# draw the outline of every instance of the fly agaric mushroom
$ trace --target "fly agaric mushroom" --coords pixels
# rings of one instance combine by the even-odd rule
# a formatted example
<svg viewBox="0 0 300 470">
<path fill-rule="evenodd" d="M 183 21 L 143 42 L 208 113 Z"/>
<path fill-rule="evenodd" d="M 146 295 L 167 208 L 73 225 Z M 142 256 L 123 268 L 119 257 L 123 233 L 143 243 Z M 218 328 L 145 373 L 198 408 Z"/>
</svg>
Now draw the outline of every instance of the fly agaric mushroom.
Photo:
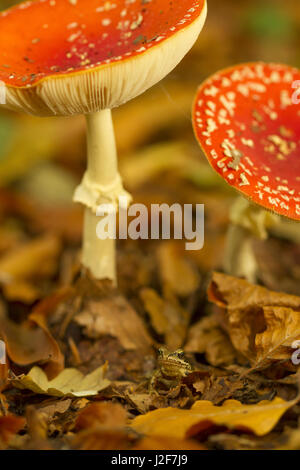
<svg viewBox="0 0 300 470">
<path fill-rule="evenodd" d="M 165 77 L 181 60 L 195 42 L 203 26 L 206 16 L 206 0 L 110 0 L 37 0 L 22 3 L 5 11 L 0 14 L 0 79 L 6 86 L 6 107 L 16 111 L 22 111 L 39 116 L 68 115 L 85 114 L 87 121 L 88 167 L 82 182 L 75 194 L 74 200 L 86 205 L 82 262 L 99 279 L 107 278 L 115 280 L 115 240 L 98 240 L 95 227 L 99 221 L 95 213 L 100 203 L 112 203 L 116 205 L 120 196 L 125 194 L 117 166 L 117 155 L 111 113 L 111 109 L 139 95 Z"/>
<path fill-rule="evenodd" d="M 228 271 L 236 271 L 231 267 L 245 256 L 246 270 L 254 272 L 256 266 L 251 266 L 251 260 L 247 246 L 247 237 L 241 228 L 237 228 L 239 222 L 242 227 L 254 229 L 263 236 L 265 227 L 274 223 L 273 213 L 294 220 L 300 220 L 300 162 L 299 158 L 300 146 L 300 109 L 293 101 L 293 83 L 300 79 L 300 70 L 285 65 L 267 64 L 259 62 L 235 66 L 217 73 L 199 87 L 193 109 L 193 124 L 196 137 L 210 164 L 227 183 L 245 196 L 250 201 L 274 213 L 263 212 L 255 207 L 249 213 L 249 204 L 240 202 L 233 208 L 232 217 L 236 226 L 229 233 L 226 267 Z M 242 257 L 238 255 L 237 248 L 243 252 Z M 243 272 L 244 266 L 238 267 Z"/>
</svg>

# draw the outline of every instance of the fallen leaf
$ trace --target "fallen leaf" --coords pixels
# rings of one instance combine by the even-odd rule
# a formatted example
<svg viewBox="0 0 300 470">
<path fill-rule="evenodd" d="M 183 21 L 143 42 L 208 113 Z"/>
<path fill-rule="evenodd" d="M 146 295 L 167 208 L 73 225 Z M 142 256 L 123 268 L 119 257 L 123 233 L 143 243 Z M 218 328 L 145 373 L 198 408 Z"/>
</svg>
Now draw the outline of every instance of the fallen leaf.
<svg viewBox="0 0 300 470">
<path fill-rule="evenodd" d="M 263 368 L 275 361 L 283 360 L 290 361 L 293 351 L 291 347 L 294 341 L 300 339 L 300 297 L 271 291 L 263 287 L 251 284 L 247 281 L 223 274 L 214 273 L 208 292 L 210 300 L 225 310 L 227 329 L 234 347 L 252 362 L 254 368 Z"/>
<path fill-rule="evenodd" d="M 95 339 L 105 336 L 111 336 L 118 339 L 125 350 L 139 350 L 146 354 L 152 354 L 152 341 L 146 329 L 142 320 L 137 313 L 125 298 L 115 289 L 110 286 L 106 287 L 103 283 L 86 277 L 78 287 L 77 294 L 81 295 L 81 302 L 82 306 L 74 315 L 74 321 L 83 328 L 83 332 L 87 337 Z"/>
<path fill-rule="evenodd" d="M 51 236 L 46 236 L 26 243 L 17 248 L 15 248 L 0 259 L 0 278 L 4 283 L 8 283 L 14 280 L 23 280 L 35 278 L 36 276 L 40 277 L 52 275 L 55 271 L 57 264 L 57 259 L 61 249 L 61 244 L 57 237 Z"/>
<path fill-rule="evenodd" d="M 63 400 L 57 400 L 54 402 L 48 403 L 44 403 L 44 402 L 39 406 L 37 406 L 37 410 L 43 414 L 47 419 L 49 421 L 57 414 L 62 414 L 66 412 L 72 404 L 72 400 L 70 399 L 67 399 Z"/>
<path fill-rule="evenodd" d="M 77 434 L 70 440 L 72 449 L 79 450 L 128 450 L 134 441 L 133 436 L 129 435 L 125 430 L 121 429 L 112 429 L 100 426 L 90 429 L 84 430 Z"/>
<path fill-rule="evenodd" d="M 43 364 L 47 373 L 51 377 L 55 376 L 62 370 L 64 362 L 64 358 L 57 343 L 47 328 L 46 320 L 35 310 L 31 314 L 28 321 L 18 324 L 10 320 L 4 311 L 4 307 L 0 305 L 0 333 L 6 344 L 7 356 L 15 363 L 22 366 L 38 363 Z"/>
<path fill-rule="evenodd" d="M 151 394 L 147 393 L 129 393 L 128 391 L 128 394 L 124 396 L 127 401 L 129 406 L 141 413 L 145 413 L 151 409 L 155 408 L 154 404 L 153 403 L 153 397 Z"/>
<path fill-rule="evenodd" d="M 189 324 L 190 316 L 186 310 L 182 308 L 177 299 L 171 292 L 165 292 L 165 298 L 160 297 L 158 293 L 153 289 L 145 288 L 139 293 L 144 304 L 144 308 L 150 317 L 152 326 L 158 334 L 164 336 L 165 344 L 171 351 L 181 347 L 186 336 L 187 330 Z"/>
<path fill-rule="evenodd" d="M 5 449 L 9 444 L 12 439 L 18 432 L 24 428 L 26 422 L 24 418 L 10 414 L 5 416 L 0 416 L 0 450 Z"/>
<path fill-rule="evenodd" d="M 285 412 L 297 402 L 293 401 L 287 402 L 277 397 L 272 401 L 263 401 L 254 405 L 245 405 L 236 400 L 228 400 L 224 402 L 222 406 L 215 406 L 209 401 L 198 401 L 188 410 L 181 410 L 172 408 L 168 408 L 152 411 L 144 415 L 136 417 L 131 424 L 136 431 L 147 436 L 164 436 L 182 439 L 195 436 L 201 432 L 215 426 L 224 426 L 232 430 L 249 431 L 259 436 L 265 435 L 271 431 Z"/>
<path fill-rule="evenodd" d="M 79 371 L 73 368 L 65 369 L 54 379 L 49 381 L 44 371 L 38 367 L 34 367 L 27 375 L 23 375 L 11 380 L 12 384 L 18 388 L 23 389 L 27 389 L 33 391 L 34 393 L 60 397 L 78 397 L 93 396 L 98 394 L 98 392 L 106 388 L 111 382 L 104 377 L 107 369 L 107 365 L 104 365 L 95 370 L 91 373 L 85 376 Z"/>
<path fill-rule="evenodd" d="M 186 297 L 194 293 L 200 284 L 200 277 L 196 268 L 191 260 L 185 256 L 184 249 L 179 250 L 177 244 L 170 241 L 161 244 L 157 253 L 160 275 L 163 283 L 170 287 L 173 292 L 179 296 Z"/>
<path fill-rule="evenodd" d="M 218 323 L 213 317 L 205 317 L 191 327 L 184 350 L 187 352 L 194 353 L 205 354 L 207 360 L 211 365 L 216 366 L 229 365 L 233 363 L 236 356 L 235 351 L 228 337 L 225 332 L 223 332 Z"/>
<path fill-rule="evenodd" d="M 127 423 L 127 412 L 121 405 L 108 402 L 103 402 L 99 403 L 94 403 L 89 405 L 81 411 L 76 421 L 75 428 L 78 432 L 71 440 L 71 444 L 72 448 L 84 450 L 106 450 L 127 449 L 132 441 L 133 437 L 125 428 Z"/>
<path fill-rule="evenodd" d="M 80 431 L 84 429 L 88 429 L 94 426 L 100 425 L 114 427 L 121 427 L 126 425 L 127 419 L 127 413 L 125 409 L 119 404 L 115 404 L 110 402 L 101 402 L 99 403 L 93 403 L 85 407 L 80 413 L 77 418 L 75 426 L 76 430 Z"/>
</svg>

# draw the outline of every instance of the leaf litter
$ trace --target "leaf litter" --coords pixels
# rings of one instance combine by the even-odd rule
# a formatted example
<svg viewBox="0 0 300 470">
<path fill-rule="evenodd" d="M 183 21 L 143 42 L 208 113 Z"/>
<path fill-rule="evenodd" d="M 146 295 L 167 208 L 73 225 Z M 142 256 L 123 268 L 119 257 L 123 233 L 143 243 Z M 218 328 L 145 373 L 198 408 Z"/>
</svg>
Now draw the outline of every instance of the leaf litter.
<svg viewBox="0 0 300 470">
<path fill-rule="evenodd" d="M 244 41 L 243 53 L 253 59 L 254 2 L 226 2 L 226 23 L 218 21 L 225 2 L 212 0 L 210 19 L 200 39 L 172 77 L 116 111 L 114 116 L 121 171 L 125 185 L 133 193 L 134 201 L 149 206 L 154 203 L 205 204 L 206 241 L 203 250 L 187 252 L 180 240 L 148 241 L 119 241 L 118 246 L 118 288 L 94 279 L 80 268 L 80 252 L 83 211 L 69 202 L 71 190 L 80 180 L 85 166 L 84 122 L 81 118 L 63 119 L 39 119 L 1 111 L 0 122 L 1 146 L 0 183 L 0 339 L 6 342 L 6 364 L 0 363 L 0 449 L 126 449 L 137 450 L 160 449 L 172 450 L 239 449 L 299 449 L 299 371 L 291 360 L 294 341 L 300 341 L 299 244 L 288 242 L 273 234 L 269 240 L 253 242 L 253 252 L 259 268 L 258 285 L 221 273 L 229 214 L 235 196 L 212 172 L 200 156 L 192 134 L 189 117 L 194 92 L 201 79 L 223 66 L 244 61 L 237 37 Z M 289 47 L 291 64 L 298 61 L 298 43 L 289 36 L 287 44 L 281 36 L 276 51 L 283 61 Z M 269 29 L 260 24 L 260 34 L 265 34 L 260 46 L 261 57 L 270 57 Z M 235 19 L 237 9 L 243 16 L 251 15 L 249 39 L 245 44 L 245 31 Z M 0 0 L 1 9 L 14 2 Z M 291 0 L 286 0 L 287 9 L 294 13 Z"/>
</svg>

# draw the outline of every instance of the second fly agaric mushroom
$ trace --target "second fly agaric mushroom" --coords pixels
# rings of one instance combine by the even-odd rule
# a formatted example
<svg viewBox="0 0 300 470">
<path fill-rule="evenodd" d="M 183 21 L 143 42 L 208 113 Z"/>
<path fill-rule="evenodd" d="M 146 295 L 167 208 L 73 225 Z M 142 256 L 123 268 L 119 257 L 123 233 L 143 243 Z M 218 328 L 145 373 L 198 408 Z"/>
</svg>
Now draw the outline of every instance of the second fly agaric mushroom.
<svg viewBox="0 0 300 470">
<path fill-rule="evenodd" d="M 229 185 L 236 189 L 249 200 L 276 214 L 300 221 L 300 107 L 293 102 L 294 84 L 300 77 L 300 70 L 284 65 L 259 63 L 239 65 L 216 73 L 199 87 L 193 109 L 193 124 L 196 137 L 210 164 Z M 260 217 L 260 222 L 271 217 L 266 213 Z"/>
<path fill-rule="evenodd" d="M 6 106 L 11 109 L 41 116 L 85 114 L 87 119 L 88 167 L 82 182 L 75 194 L 75 201 L 80 202 L 86 206 L 82 262 L 84 266 L 90 269 L 96 278 L 107 278 L 115 280 L 115 249 L 113 240 L 99 240 L 95 232 L 99 219 L 96 215 L 97 206 L 102 203 L 116 203 L 121 195 L 126 195 L 118 172 L 115 140 L 110 110 L 137 96 L 161 80 L 175 67 L 194 44 L 203 26 L 206 16 L 206 0 L 200 0 L 50 0 L 37 0 L 22 3 L 0 14 L 0 79 L 6 86 Z"/>
</svg>

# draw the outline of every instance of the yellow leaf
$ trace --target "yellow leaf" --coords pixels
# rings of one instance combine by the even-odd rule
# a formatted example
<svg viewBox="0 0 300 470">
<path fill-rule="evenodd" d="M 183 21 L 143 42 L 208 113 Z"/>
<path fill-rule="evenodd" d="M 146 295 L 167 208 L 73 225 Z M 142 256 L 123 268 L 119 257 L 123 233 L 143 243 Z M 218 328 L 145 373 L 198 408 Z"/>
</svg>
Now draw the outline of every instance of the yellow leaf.
<svg viewBox="0 0 300 470">
<path fill-rule="evenodd" d="M 43 276 L 51 275 L 57 270 L 57 260 L 61 250 L 61 243 L 59 239 L 52 235 L 48 235 L 30 241 L 12 249 L 0 259 L 0 281 L 6 283 L 16 280 L 26 280 Z"/>
<path fill-rule="evenodd" d="M 13 380 L 12 383 L 17 387 L 23 389 L 28 389 L 38 394 L 45 394 L 53 396 L 61 397 L 65 396 L 78 397 L 90 396 L 97 395 L 97 393 L 105 388 L 110 384 L 109 380 L 104 378 L 107 367 L 107 363 L 95 370 L 91 373 L 85 376 L 79 371 L 73 368 L 65 369 L 54 379 L 49 381 L 44 371 L 38 367 L 33 367 L 27 375 L 23 375 Z"/>
<path fill-rule="evenodd" d="M 285 412 L 296 403 L 293 401 L 287 402 L 277 397 L 272 401 L 262 401 L 257 404 L 245 405 L 235 400 L 226 400 L 222 406 L 215 406 L 209 401 L 202 400 L 195 403 L 190 410 L 183 410 L 172 408 L 159 409 L 137 417 L 133 421 L 131 425 L 138 432 L 148 436 L 165 436 L 184 439 L 183 438 L 195 436 L 202 430 L 206 429 L 214 425 L 226 426 L 230 429 L 240 430 L 245 429 L 249 430 L 259 436 L 265 435 L 271 431 Z"/>
</svg>

